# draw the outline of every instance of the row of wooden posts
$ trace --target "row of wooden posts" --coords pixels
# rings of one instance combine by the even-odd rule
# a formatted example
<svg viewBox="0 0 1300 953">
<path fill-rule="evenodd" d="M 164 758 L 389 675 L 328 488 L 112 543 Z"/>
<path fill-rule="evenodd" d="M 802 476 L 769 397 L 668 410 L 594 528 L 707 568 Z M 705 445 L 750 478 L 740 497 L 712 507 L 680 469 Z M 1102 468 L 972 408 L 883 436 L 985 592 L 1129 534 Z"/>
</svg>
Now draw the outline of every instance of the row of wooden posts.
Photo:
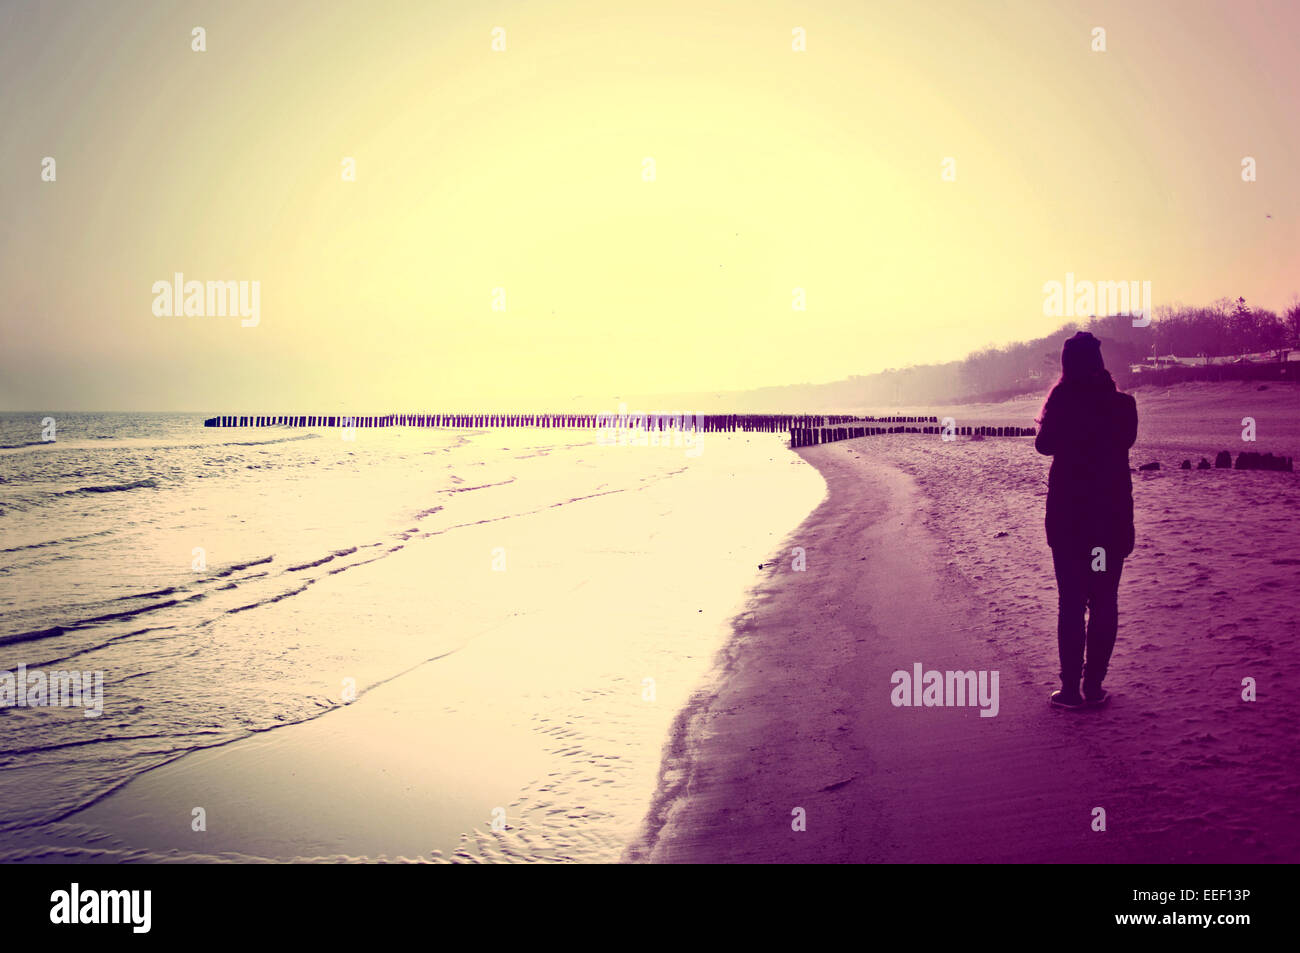
<svg viewBox="0 0 1300 953">
<path fill-rule="evenodd" d="M 897 426 L 885 427 L 865 425 L 791 428 L 791 447 L 795 448 L 889 433 L 910 433 L 942 435 L 950 429 L 936 424 L 921 426 Z M 1036 428 L 1005 426 L 1000 427 L 973 425 L 952 427 L 950 432 L 955 436 L 1012 437 L 1035 436 Z"/>
<path fill-rule="evenodd" d="M 598 414 L 513 413 L 423 413 L 370 416 L 316 415 L 231 415 L 206 418 L 204 427 L 298 427 L 321 428 L 353 427 L 360 428 L 409 427 L 426 428 L 476 428 L 515 427 L 658 430 L 694 430 L 698 432 L 783 432 L 796 427 L 821 427 L 863 418 L 850 415 L 609 413 Z"/>
<path fill-rule="evenodd" d="M 599 414 L 423 413 L 349 416 L 337 415 L 230 415 L 206 418 L 204 427 L 247 428 L 251 427 L 360 428 L 413 427 L 420 428 L 471 428 L 520 427 L 713 432 L 789 432 L 792 448 L 889 433 L 943 434 L 946 430 L 935 416 L 792 415 L 788 414 Z M 1034 436 L 1035 428 L 970 426 L 953 427 L 951 431 L 956 436 Z"/>
<path fill-rule="evenodd" d="M 1214 467 L 1222 469 L 1233 468 L 1240 470 L 1258 470 L 1294 472 L 1293 458 L 1289 456 L 1249 451 L 1240 452 L 1234 465 L 1231 454 L 1228 450 L 1222 450 L 1216 456 Z M 1210 469 L 1209 461 L 1203 458 L 1195 469 Z M 1180 469 L 1193 469 L 1189 460 L 1184 460 Z"/>
</svg>

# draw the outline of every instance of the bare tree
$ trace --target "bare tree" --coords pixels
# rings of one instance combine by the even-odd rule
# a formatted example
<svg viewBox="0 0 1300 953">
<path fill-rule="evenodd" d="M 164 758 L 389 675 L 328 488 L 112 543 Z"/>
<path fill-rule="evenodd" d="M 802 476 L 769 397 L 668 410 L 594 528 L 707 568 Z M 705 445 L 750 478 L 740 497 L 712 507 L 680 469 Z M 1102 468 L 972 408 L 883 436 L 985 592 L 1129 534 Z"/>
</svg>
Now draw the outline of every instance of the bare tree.
<svg viewBox="0 0 1300 953">
<path fill-rule="evenodd" d="M 1288 342 L 1291 346 L 1300 347 L 1300 295 L 1293 295 L 1289 305 L 1282 315 L 1282 322 L 1288 336 Z"/>
</svg>

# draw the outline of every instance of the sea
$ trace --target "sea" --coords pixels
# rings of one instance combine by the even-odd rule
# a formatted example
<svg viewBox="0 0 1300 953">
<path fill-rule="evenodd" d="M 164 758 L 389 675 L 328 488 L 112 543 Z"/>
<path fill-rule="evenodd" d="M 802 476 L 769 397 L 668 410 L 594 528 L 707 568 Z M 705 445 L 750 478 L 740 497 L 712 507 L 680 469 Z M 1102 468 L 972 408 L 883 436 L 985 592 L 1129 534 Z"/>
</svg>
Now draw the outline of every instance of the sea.
<svg viewBox="0 0 1300 953">
<path fill-rule="evenodd" d="M 41 855 L 41 830 L 67 820 L 151 770 L 198 751 L 313 720 L 364 697 L 369 689 L 454 653 L 516 613 L 475 584 L 438 585 L 439 578 L 507 579 L 535 568 L 532 613 L 542 590 L 552 591 L 545 637 L 563 640 L 565 599 L 599 573 L 593 567 L 626 557 L 659 603 L 674 597 L 644 573 L 718 575 L 716 598 L 693 595 L 680 615 L 630 612 L 600 636 L 601 651 L 615 653 L 582 689 L 599 691 L 623 641 L 639 661 L 651 650 L 672 658 L 657 721 L 638 716 L 635 737 L 611 740 L 618 757 L 638 760 L 637 790 L 627 793 L 614 831 L 600 839 L 610 860 L 650 799 L 658 758 L 674 712 L 708 672 L 757 563 L 820 500 L 824 484 L 771 434 L 721 435 L 693 455 L 673 447 L 601 447 L 594 431 L 570 429 L 383 429 L 205 428 L 200 413 L 51 413 L 0 414 L 0 857 L 19 860 Z M 4 695 L 3 673 L 81 673 L 85 687 L 102 678 L 101 706 L 19 704 Z M 507 544 L 525 519 L 542 513 L 552 522 L 568 513 L 594 515 L 569 542 L 555 530 L 522 555 Z M 694 524 L 689 568 L 665 528 L 688 513 Z M 733 500 L 730 523 L 701 529 L 723 495 Z M 644 691 L 634 664 L 618 674 L 629 694 Z M 456 549 L 475 530 L 473 552 Z"/>
</svg>

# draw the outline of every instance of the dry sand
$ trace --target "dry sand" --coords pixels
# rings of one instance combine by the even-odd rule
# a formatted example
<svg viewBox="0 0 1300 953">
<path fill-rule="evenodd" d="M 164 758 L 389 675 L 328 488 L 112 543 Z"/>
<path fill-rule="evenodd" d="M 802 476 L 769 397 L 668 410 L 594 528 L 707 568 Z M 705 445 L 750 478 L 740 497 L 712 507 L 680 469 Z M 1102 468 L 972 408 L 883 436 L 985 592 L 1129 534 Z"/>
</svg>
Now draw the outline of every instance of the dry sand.
<svg viewBox="0 0 1300 953">
<path fill-rule="evenodd" d="M 830 495 L 788 542 L 807 549 L 807 571 L 793 572 L 788 555 L 767 572 L 720 663 L 723 676 L 718 694 L 700 693 L 678 719 L 646 831 L 625 857 L 653 861 L 1089 862 L 1294 861 L 1300 858 L 1300 763 L 1296 756 L 1300 541 L 1295 530 L 1300 494 L 1296 474 L 1223 471 L 1134 474 L 1138 548 L 1126 564 L 1120 594 L 1121 629 L 1108 683 L 1114 702 L 1103 711 L 1060 712 L 1046 706 L 1056 676 L 1055 589 L 1042 523 L 1047 463 L 1028 439 L 943 442 L 934 437 L 891 435 L 800 450 L 827 480 Z M 1160 459 L 1166 467 L 1223 449 L 1293 452 L 1298 445 L 1295 388 L 1193 385 L 1139 395 L 1142 423 L 1132 462 Z M 982 719 L 974 708 L 896 708 L 890 703 L 891 673 L 919 662 L 927 669 L 1000 671 L 1000 712 Z M 1262 432 L 1258 444 L 1241 444 L 1239 419 L 1254 415 Z M 1014 423 L 1032 414 L 1038 399 L 999 409 Z M 989 408 L 957 409 L 959 420 L 990 421 Z M 1242 701 L 1242 679 L 1257 679 L 1258 701 Z M 793 809 L 806 810 L 807 830 L 792 830 Z M 1092 830 L 1097 807 L 1106 809 L 1106 831 Z"/>
</svg>

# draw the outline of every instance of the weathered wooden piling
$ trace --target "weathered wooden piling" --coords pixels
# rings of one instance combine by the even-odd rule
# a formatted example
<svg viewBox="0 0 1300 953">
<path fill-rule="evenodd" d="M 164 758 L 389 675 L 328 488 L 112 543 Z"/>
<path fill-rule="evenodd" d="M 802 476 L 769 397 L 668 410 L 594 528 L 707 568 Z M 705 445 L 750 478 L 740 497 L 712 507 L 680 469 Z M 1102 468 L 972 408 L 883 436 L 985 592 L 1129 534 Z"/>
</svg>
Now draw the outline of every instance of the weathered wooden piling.
<svg viewBox="0 0 1300 953">
<path fill-rule="evenodd" d="M 852 439 L 889 433 L 903 433 L 941 435 L 946 431 L 938 425 L 938 417 L 908 417 L 889 416 L 880 418 L 856 418 L 861 420 L 891 424 L 891 426 L 830 426 L 824 423 L 789 426 L 791 448 L 797 448 L 848 439 Z M 975 425 L 962 425 L 954 428 L 955 435 L 990 437 L 1017 437 L 1034 436 L 1037 429 L 1030 427 Z"/>
<path fill-rule="evenodd" d="M 401 427 L 430 428 L 508 428 L 527 427 L 647 431 L 659 436 L 674 433 L 789 432 L 791 447 L 817 446 L 824 443 L 895 433 L 937 435 L 945 433 L 937 416 L 892 415 L 878 416 L 810 414 L 665 414 L 659 413 L 587 414 L 524 412 L 476 412 L 441 411 L 374 415 L 225 415 L 205 419 L 204 427 L 378 428 Z M 963 425 L 953 428 L 961 436 L 1034 436 L 1036 429 L 1005 426 Z M 1291 462 L 1284 459 L 1257 463 L 1249 459 L 1238 468 L 1273 467 L 1282 468 Z"/>
</svg>

